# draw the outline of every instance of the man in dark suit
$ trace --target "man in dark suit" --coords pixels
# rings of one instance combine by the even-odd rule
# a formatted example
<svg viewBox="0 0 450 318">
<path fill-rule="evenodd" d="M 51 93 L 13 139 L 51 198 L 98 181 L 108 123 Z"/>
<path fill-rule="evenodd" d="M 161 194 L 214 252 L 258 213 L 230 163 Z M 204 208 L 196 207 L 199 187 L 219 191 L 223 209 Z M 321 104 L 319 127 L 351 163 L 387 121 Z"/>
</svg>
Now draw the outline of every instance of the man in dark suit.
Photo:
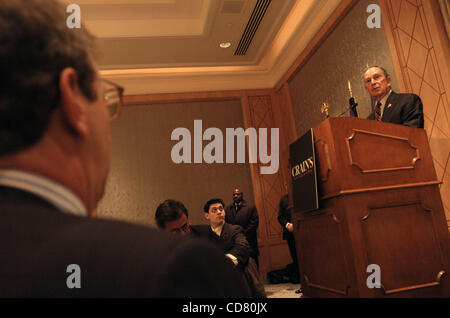
<svg viewBox="0 0 450 318">
<path fill-rule="evenodd" d="M 67 14 L 64 6 L 53 0 L 16 0 L 0 2 L 0 82 L 0 91 L 0 297 L 233 297 L 248 296 L 238 274 L 216 247 L 206 241 L 188 240 L 154 229 L 108 220 L 93 219 L 97 205 L 103 194 L 110 164 L 110 124 L 122 102 L 122 87 L 100 79 L 93 52 L 94 39 L 85 28 L 69 29 L 66 25 Z"/>
<path fill-rule="evenodd" d="M 291 212 L 289 208 L 288 209 L 289 203 L 289 198 L 287 194 L 281 198 L 279 203 L 278 220 L 283 229 L 283 240 L 287 241 L 289 249 L 293 263 L 291 270 L 292 275 L 290 275 L 292 280 L 297 283 L 299 280 L 298 265 L 298 261 L 293 230 L 293 225 L 291 222 Z"/>
<path fill-rule="evenodd" d="M 288 193 L 281 198 L 279 203 L 278 220 L 283 229 L 283 240 L 287 241 L 289 249 L 293 263 L 289 264 L 287 268 L 290 280 L 293 283 L 299 283 L 300 279 L 299 267 L 297 254 L 294 235 L 294 228 L 291 222 L 291 211 L 289 208 L 289 198 Z M 301 288 L 298 290 L 296 290 L 296 294 L 302 292 Z"/>
<path fill-rule="evenodd" d="M 204 205 L 204 216 L 210 223 L 207 234 L 208 238 L 217 243 L 225 253 L 226 256 L 232 261 L 235 266 L 244 267 L 248 262 L 250 251 L 249 245 L 246 239 L 242 229 L 240 226 L 230 224 L 225 221 L 225 215 L 224 202 L 220 199 L 211 199 Z"/>
<path fill-rule="evenodd" d="M 250 255 L 250 248 L 241 226 L 229 224 L 225 221 L 225 216 L 226 212 L 224 208 L 224 203 L 220 198 L 208 200 L 204 206 L 204 216 L 210 223 L 208 229 L 201 236 L 206 237 L 219 246 L 225 254 L 239 270 L 242 276 L 243 281 L 247 283 L 252 296 L 258 298 L 265 298 L 266 295 L 262 280 L 260 277 L 258 269 L 254 260 Z M 199 231 L 204 231 L 204 228 L 200 228 Z"/>
<path fill-rule="evenodd" d="M 258 259 L 259 253 L 257 237 L 257 231 L 259 223 L 259 219 L 257 210 L 254 205 L 247 205 L 247 204 L 243 197 L 243 193 L 240 189 L 236 188 L 233 192 L 233 203 L 226 207 L 226 222 L 235 225 L 239 225 L 243 228 L 245 236 L 249 244 L 251 249 L 250 256 L 255 259 L 258 266 L 259 262 Z"/>
<path fill-rule="evenodd" d="M 414 94 L 399 94 L 391 90 L 391 78 L 384 68 L 377 66 L 370 66 L 364 74 L 364 80 L 365 88 L 376 101 L 376 105 L 374 110 L 368 118 L 369 119 L 393 123 L 413 127 L 420 128 L 424 128 L 423 106 L 420 97 Z"/>
</svg>

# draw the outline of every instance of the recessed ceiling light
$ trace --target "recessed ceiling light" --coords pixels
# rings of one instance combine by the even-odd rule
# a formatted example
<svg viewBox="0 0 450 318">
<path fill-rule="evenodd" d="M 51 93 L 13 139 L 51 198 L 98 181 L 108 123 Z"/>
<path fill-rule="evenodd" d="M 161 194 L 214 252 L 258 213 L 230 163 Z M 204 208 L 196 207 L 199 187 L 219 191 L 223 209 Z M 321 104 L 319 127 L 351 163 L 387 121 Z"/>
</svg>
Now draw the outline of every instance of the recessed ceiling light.
<svg viewBox="0 0 450 318">
<path fill-rule="evenodd" d="M 229 48 L 231 45 L 231 43 L 229 42 L 223 42 L 218 45 L 222 48 Z"/>
</svg>

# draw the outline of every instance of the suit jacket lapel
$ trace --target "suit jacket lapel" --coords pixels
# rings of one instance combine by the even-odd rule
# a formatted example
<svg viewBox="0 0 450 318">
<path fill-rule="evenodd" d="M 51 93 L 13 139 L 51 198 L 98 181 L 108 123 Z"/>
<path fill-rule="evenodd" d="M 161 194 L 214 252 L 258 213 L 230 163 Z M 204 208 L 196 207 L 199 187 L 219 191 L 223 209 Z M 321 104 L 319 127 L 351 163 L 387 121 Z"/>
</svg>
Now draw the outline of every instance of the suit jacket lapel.
<svg viewBox="0 0 450 318">
<path fill-rule="evenodd" d="M 393 90 L 387 99 L 384 108 L 382 117 L 382 121 L 387 122 L 390 120 L 391 116 L 392 107 L 392 103 L 394 102 L 396 94 Z"/>
<path fill-rule="evenodd" d="M 221 240 L 226 241 L 228 237 L 227 224 L 228 223 L 224 223 L 220 237 Z"/>
</svg>

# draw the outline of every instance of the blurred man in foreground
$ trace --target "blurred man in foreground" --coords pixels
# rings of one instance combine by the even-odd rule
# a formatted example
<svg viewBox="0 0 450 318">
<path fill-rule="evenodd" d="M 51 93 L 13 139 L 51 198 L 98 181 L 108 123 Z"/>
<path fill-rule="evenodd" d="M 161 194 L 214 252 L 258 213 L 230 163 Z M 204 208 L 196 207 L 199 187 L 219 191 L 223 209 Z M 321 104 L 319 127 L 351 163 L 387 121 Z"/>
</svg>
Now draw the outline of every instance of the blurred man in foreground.
<svg viewBox="0 0 450 318">
<path fill-rule="evenodd" d="M 110 121 L 115 118 L 122 101 L 122 88 L 100 78 L 94 58 L 94 38 L 84 29 L 69 29 L 66 25 L 67 15 L 63 6 L 52 0 L 17 0 L 0 2 L 0 252 L 0 297 L 234 297 L 247 296 L 239 279 L 229 279 L 238 274 L 214 246 L 197 240 L 187 240 L 159 231 L 115 221 L 92 219 L 97 205 L 103 194 L 110 165 Z"/>
</svg>

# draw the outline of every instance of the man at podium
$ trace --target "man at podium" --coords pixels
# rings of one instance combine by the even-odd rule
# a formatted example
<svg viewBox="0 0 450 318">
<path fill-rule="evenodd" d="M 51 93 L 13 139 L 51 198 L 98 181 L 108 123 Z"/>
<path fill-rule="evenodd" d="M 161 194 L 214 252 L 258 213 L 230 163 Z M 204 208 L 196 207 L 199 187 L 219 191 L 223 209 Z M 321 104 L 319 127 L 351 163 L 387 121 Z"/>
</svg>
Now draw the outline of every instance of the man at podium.
<svg viewBox="0 0 450 318">
<path fill-rule="evenodd" d="M 395 93 L 391 88 L 391 77 L 384 68 L 377 66 L 371 66 L 364 72 L 364 84 L 367 91 L 376 101 L 375 109 L 367 119 L 388 122 L 418 128 L 424 128 L 423 106 L 419 96 L 415 94 L 407 94 Z"/>
</svg>

